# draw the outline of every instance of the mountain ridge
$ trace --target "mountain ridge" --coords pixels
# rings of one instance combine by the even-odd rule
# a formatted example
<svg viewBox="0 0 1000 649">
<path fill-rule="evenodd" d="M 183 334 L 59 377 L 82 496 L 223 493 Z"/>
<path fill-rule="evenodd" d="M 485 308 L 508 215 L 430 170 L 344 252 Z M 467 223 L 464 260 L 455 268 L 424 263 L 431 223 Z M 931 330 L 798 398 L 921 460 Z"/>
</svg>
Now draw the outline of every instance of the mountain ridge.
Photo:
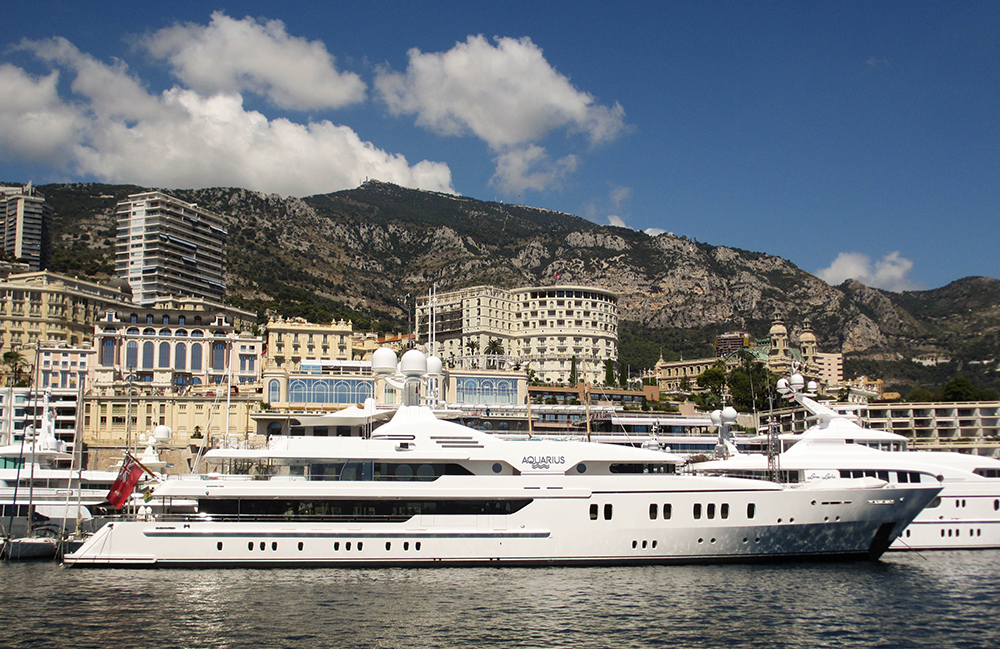
<svg viewBox="0 0 1000 649">
<path fill-rule="evenodd" d="M 897 293 L 871 288 L 853 279 L 834 287 L 782 258 L 764 253 L 708 244 L 669 233 L 655 235 L 620 227 L 599 225 L 572 214 L 400 187 L 370 180 L 356 188 L 297 199 L 232 187 L 162 191 L 225 215 L 229 230 L 227 282 L 232 303 L 251 308 L 269 308 L 320 320 L 340 310 L 369 326 L 404 317 L 401 300 L 406 294 L 420 295 L 436 282 L 439 292 L 483 283 L 507 287 L 551 284 L 557 272 L 561 283 L 596 284 L 620 294 L 620 318 L 650 329 L 746 328 L 758 336 L 765 335 L 775 312 L 784 316 L 794 339 L 809 320 L 823 351 L 841 351 L 854 357 L 893 360 L 922 356 L 947 356 L 982 362 L 1000 357 L 1000 280 L 983 277 L 962 278 L 937 289 Z M 56 213 L 54 247 L 66 257 L 113 259 L 116 201 L 144 189 L 133 185 L 72 184 L 39 186 Z"/>
</svg>

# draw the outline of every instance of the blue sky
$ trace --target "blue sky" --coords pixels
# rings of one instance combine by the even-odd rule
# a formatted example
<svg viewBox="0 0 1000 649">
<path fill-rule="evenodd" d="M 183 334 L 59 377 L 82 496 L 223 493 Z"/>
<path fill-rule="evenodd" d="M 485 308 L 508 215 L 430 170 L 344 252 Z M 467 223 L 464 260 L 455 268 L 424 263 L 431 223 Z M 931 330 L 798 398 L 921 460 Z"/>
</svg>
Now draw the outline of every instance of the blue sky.
<svg viewBox="0 0 1000 649">
<path fill-rule="evenodd" d="M 369 177 L 411 186 L 553 209 L 651 233 L 668 232 L 711 243 L 779 255 L 835 284 L 850 276 L 888 290 L 927 289 L 970 275 L 1000 276 L 1000 2 L 651 2 L 335 3 L 290 1 L 285 3 L 13 2 L 5 13 L 0 66 L 0 181 L 96 181 L 176 188 L 230 186 L 301 196 L 353 187 Z"/>
</svg>

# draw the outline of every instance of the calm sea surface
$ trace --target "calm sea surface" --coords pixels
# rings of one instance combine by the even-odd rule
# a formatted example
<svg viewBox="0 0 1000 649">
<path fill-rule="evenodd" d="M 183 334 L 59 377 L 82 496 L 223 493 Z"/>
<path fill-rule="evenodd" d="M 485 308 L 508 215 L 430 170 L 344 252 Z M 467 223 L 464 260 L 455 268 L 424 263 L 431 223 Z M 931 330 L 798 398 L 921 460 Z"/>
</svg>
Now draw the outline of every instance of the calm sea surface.
<svg viewBox="0 0 1000 649">
<path fill-rule="evenodd" d="M 50 563 L 0 565 L 0 646 L 99 648 L 152 647 L 649 647 L 1000 647 L 1000 551 L 887 554 L 879 563 L 613 568 L 290 570 L 70 570 Z"/>
</svg>

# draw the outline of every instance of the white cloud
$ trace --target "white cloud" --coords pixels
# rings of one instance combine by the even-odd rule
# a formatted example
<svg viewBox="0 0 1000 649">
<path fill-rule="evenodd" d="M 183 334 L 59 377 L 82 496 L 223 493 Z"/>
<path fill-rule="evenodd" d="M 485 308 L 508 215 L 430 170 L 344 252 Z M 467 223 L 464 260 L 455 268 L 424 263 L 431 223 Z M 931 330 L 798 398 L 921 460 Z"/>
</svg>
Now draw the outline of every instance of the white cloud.
<svg viewBox="0 0 1000 649">
<path fill-rule="evenodd" d="M 239 92 L 206 94 L 176 86 L 158 95 L 150 94 L 121 61 L 109 66 L 78 50 L 64 38 L 43 41 L 24 41 L 20 47 L 58 68 L 45 77 L 34 77 L 11 65 L 0 66 L 0 134 L 3 151 L 14 157 L 56 164 L 77 174 L 91 175 L 104 181 L 167 187 L 238 186 L 256 190 L 300 196 L 354 187 L 367 177 L 430 190 L 453 192 L 450 168 L 446 164 L 424 161 L 411 166 L 402 155 L 388 153 L 361 139 L 352 129 L 323 120 L 298 123 L 285 119 L 269 119 L 260 112 L 245 110 Z M 74 74 L 71 90 L 76 94 L 72 102 L 61 99 L 56 91 L 60 70 Z"/>
<path fill-rule="evenodd" d="M 609 223 L 609 225 L 623 228 L 627 227 L 626 223 L 621 217 L 617 215 L 612 214 L 607 216 Z"/>
<path fill-rule="evenodd" d="M 490 183 L 508 193 L 518 194 L 527 189 L 541 191 L 561 184 L 565 177 L 577 168 L 577 158 L 572 154 L 558 160 L 552 160 L 544 148 L 534 145 L 524 147 L 512 148 L 499 155 L 496 159 L 496 171 Z"/>
<path fill-rule="evenodd" d="M 528 38 L 497 38 L 495 47 L 479 34 L 443 53 L 423 53 L 415 48 L 409 51 L 409 64 L 405 74 L 381 70 L 374 84 L 394 115 L 416 113 L 418 124 L 442 134 L 457 135 L 471 132 L 497 150 L 537 140 L 553 129 L 565 127 L 585 132 L 594 143 L 612 140 L 624 129 L 624 111 L 617 103 L 611 107 L 595 104 L 592 96 L 573 87 L 568 78 L 556 71 L 545 59 L 541 50 Z"/>
<path fill-rule="evenodd" d="M 830 266 L 814 273 L 820 278 L 832 285 L 837 285 L 848 279 L 853 278 L 868 286 L 896 292 L 916 289 L 916 285 L 908 279 L 907 275 L 913 267 L 913 262 L 902 257 L 898 251 L 894 251 L 873 264 L 870 257 L 861 253 L 840 253 Z"/>
<path fill-rule="evenodd" d="M 416 124 L 443 135 L 475 135 L 500 154 L 494 181 L 501 187 L 544 190 L 561 181 L 568 170 L 576 165 L 576 157 L 566 156 L 545 171 L 529 174 L 518 170 L 530 156 L 532 164 L 539 164 L 539 147 L 535 143 L 556 129 L 585 133 L 592 145 L 616 139 L 625 128 L 624 111 L 620 105 L 606 106 L 597 104 L 592 96 L 575 88 L 566 77 L 555 70 L 545 59 L 541 49 L 528 38 L 494 38 L 495 45 L 480 35 L 470 37 L 446 52 L 424 53 L 415 48 L 408 51 L 409 61 L 405 74 L 381 69 L 373 83 L 393 115 L 416 114 Z"/>
<path fill-rule="evenodd" d="M 84 121 L 72 107 L 64 105 L 58 96 L 57 87 L 60 72 L 54 71 L 43 77 L 33 77 L 15 66 L 4 64 L 0 66 L 0 116 L 0 157 L 11 159 L 22 159 L 35 163 L 45 163 L 61 169 L 66 161 L 65 154 L 72 144 Z"/>
<path fill-rule="evenodd" d="M 653 237 L 658 236 L 667 232 L 666 230 L 658 228 L 648 228 L 642 231 L 648 235 Z"/>
<path fill-rule="evenodd" d="M 208 25 L 180 24 L 160 30 L 139 41 L 153 56 L 167 61 L 176 77 L 192 89 L 204 95 L 250 91 L 266 97 L 279 107 L 298 110 L 340 107 L 365 100 L 366 85 L 356 73 L 337 71 L 334 59 L 323 43 L 290 36 L 280 20 L 257 21 L 250 16 L 238 21 L 221 12 L 214 12 Z"/>
</svg>

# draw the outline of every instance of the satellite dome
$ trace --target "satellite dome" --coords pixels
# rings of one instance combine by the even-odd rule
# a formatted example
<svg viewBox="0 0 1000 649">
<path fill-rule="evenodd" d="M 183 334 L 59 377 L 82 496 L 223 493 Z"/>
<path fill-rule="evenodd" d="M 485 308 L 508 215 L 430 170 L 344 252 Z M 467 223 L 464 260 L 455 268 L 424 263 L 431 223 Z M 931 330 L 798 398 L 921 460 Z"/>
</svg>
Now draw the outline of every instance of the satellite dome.
<svg viewBox="0 0 1000 649">
<path fill-rule="evenodd" d="M 372 362 L 373 372 L 379 375 L 390 375 L 395 373 L 397 360 L 396 353 L 391 349 L 387 347 L 383 347 L 374 351 L 372 358 Z"/>
<path fill-rule="evenodd" d="M 409 377 L 413 376 L 417 377 L 422 376 L 427 372 L 428 365 L 426 356 L 420 351 L 415 349 L 411 349 L 404 354 L 400 362 L 400 367 L 403 375 Z"/>
</svg>

